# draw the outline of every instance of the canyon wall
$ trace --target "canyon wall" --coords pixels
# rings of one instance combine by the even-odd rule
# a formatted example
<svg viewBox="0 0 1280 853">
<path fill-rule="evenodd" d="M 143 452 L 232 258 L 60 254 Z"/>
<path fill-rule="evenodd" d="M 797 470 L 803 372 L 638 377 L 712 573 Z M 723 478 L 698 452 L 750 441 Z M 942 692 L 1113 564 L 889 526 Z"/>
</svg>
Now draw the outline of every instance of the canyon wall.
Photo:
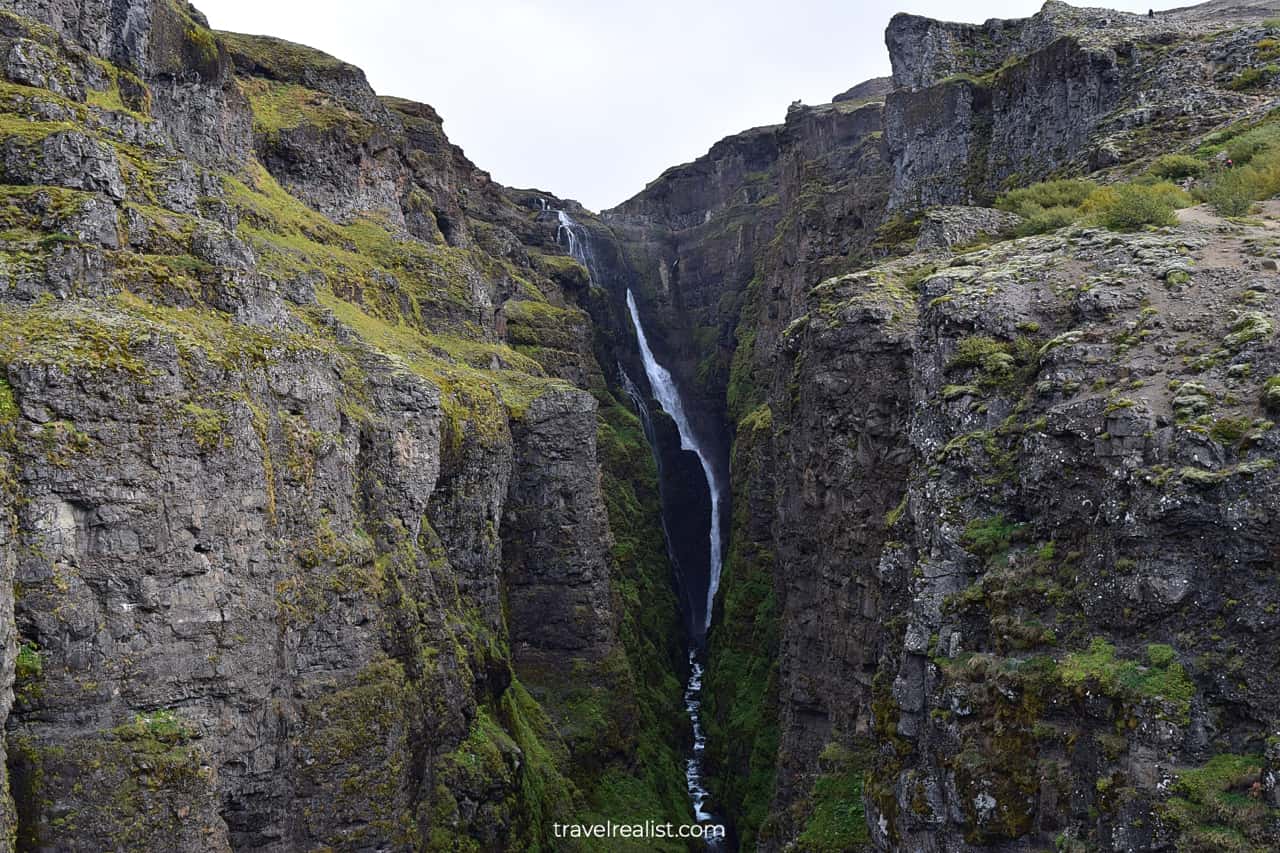
<svg viewBox="0 0 1280 853">
<path fill-rule="evenodd" d="M 7 752 L 2 847 L 51 850 L 535 849 L 552 837 L 551 822 L 601 815 L 685 821 L 679 676 L 684 650 L 660 522 L 656 470 L 636 416 L 615 398 L 596 358 L 587 274 L 556 241 L 556 198 L 500 188 L 449 143 L 431 107 L 375 95 L 358 69 L 316 51 L 270 38 L 211 32 L 200 13 L 178 1 L 5 3 L 0 15 L 3 92 L 4 263 L 0 281 L 0 486 L 0 679 Z"/>
<path fill-rule="evenodd" d="M 1081 226 L 1048 236 L 1010 239 L 1019 219 L 986 207 L 1004 190 L 1071 174 L 1116 184 L 1138 177 L 1156 155 L 1200 147 L 1268 122 L 1275 88 L 1243 85 L 1268 48 L 1267 4 L 1211 4 L 1151 18 L 1049 3 L 1032 19 L 961 26 L 900 14 L 886 32 L 894 74 L 819 106 L 792 105 L 784 124 L 731 137 L 605 215 L 629 257 L 681 380 L 697 391 L 730 437 L 734 508 L 729 556 L 710 640 L 705 709 L 712 788 L 748 850 L 1205 849 L 1270 849 L 1280 835 L 1273 773 L 1278 720 L 1263 697 L 1280 674 L 1262 651 L 1279 637 L 1274 537 L 1276 440 L 1262 382 L 1277 371 L 1271 225 L 1185 215 L 1177 227 L 1129 235 Z"/>
<path fill-rule="evenodd" d="M 686 648 L 659 498 L 678 554 L 693 554 L 707 500 L 667 418 L 653 410 L 655 453 L 620 383 L 621 370 L 644 386 L 624 295 L 633 289 L 655 352 L 686 393 L 696 429 L 731 482 L 728 553 L 707 647 L 703 711 L 708 785 L 744 850 L 1267 850 L 1280 846 L 1277 491 L 1276 205 L 1228 220 L 1201 205 L 1162 227 L 1113 231 L 1087 219 L 1031 236 L 1018 216 L 989 206 L 1002 192 L 1050 178 L 1087 175 L 1104 186 L 1146 181 L 1154 157 L 1177 150 L 1216 170 L 1230 141 L 1275 123 L 1277 29 L 1267 2 L 1215 2 L 1150 18 L 1049 3 L 1033 18 L 963 26 L 898 15 L 886 33 L 893 74 L 725 140 L 600 216 L 541 191 L 501 188 L 449 142 L 432 107 L 374 94 L 358 69 L 312 49 L 265 37 L 212 32 L 199 12 L 176 0 L 5 2 L 0 12 L 3 204 L 0 217 L 0 715 L 5 723 L 0 848 L 27 850 L 564 850 L 550 824 L 596 818 L 688 822 L 681 695 Z M 589 270 L 567 254 L 557 210 L 570 211 L 590 240 Z"/>
</svg>

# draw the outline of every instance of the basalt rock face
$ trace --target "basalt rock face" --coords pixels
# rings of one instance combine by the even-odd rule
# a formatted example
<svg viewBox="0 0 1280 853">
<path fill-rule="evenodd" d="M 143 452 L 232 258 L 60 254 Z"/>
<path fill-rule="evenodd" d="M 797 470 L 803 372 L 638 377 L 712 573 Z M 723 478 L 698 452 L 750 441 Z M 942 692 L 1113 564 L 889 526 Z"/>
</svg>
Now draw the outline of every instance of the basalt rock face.
<svg viewBox="0 0 1280 853">
<path fill-rule="evenodd" d="M 1274 125 L 1276 38 L 1267 2 L 1219 2 L 1151 19 L 1051 3 L 1031 19 L 960 26 L 900 15 L 887 33 L 894 74 L 724 141 L 601 217 L 539 191 L 501 188 L 451 144 L 431 107 L 373 94 L 358 68 L 274 38 L 211 32 L 195 9 L 170 1 L 13 3 L 0 10 L 0 171 L 0 713 L 5 725 L 0 848 L 29 850 L 562 849 L 550 823 L 584 818 L 686 822 L 680 680 L 685 648 L 659 504 L 659 458 L 670 531 L 705 549 L 706 498 L 668 420 L 655 417 L 656 455 L 617 378 L 643 380 L 624 294 L 634 291 L 657 357 L 672 369 L 731 489 L 728 552 L 706 653 L 703 705 L 708 785 L 747 850 L 1270 850 L 1280 846 L 1280 722 L 1277 695 L 1280 362 L 1274 202 L 1239 220 L 1196 206 L 1157 228 L 1112 232 L 1086 216 L 1055 230 L 987 206 L 997 192 L 1051 175 L 1129 183 L 1165 151 L 1197 154 L 1200 172 L 1247 131 Z M 569 257 L 557 209 L 571 212 L 587 242 L 585 267 Z"/>
<path fill-rule="evenodd" d="M 1259 33 L 1248 28 L 1201 39 L 1209 28 L 1226 28 L 1228 20 L 1216 18 L 1207 7 L 1197 15 L 1161 14 L 1151 18 L 1103 10 L 1077 9 L 1052 1 L 1034 18 L 974 25 L 949 24 L 906 15 L 895 16 L 885 36 L 894 65 L 894 90 L 886 99 L 885 125 L 895 175 L 890 206 L 902 208 L 990 201 L 1001 188 L 1039 179 L 1061 169 L 1092 170 L 1141 157 L 1155 147 L 1162 150 L 1266 104 L 1255 95 L 1226 88 L 1232 74 L 1249 64 Z M 1254 23 L 1267 12 L 1259 8 Z"/>
<path fill-rule="evenodd" d="M 587 273 L 557 244 L 554 197 L 499 188 L 448 141 L 431 107 L 375 96 L 357 69 L 310 49 L 267 38 L 212 32 L 195 9 L 168 0 L 2 4 L 4 225 L 0 252 L 0 711 L 6 728 L 0 849 L 61 850 L 511 849 L 549 844 L 552 822 L 588 813 L 684 821 L 678 670 L 683 646 L 658 511 L 656 472 L 638 419 L 615 398 L 596 357 Z"/>
<path fill-rule="evenodd" d="M 779 850 L 1271 850 L 1280 840 L 1275 794 L 1277 719 L 1267 696 L 1280 677 L 1265 651 L 1277 639 L 1275 417 L 1277 279 L 1269 202 L 1258 220 L 1227 222 L 1203 206 L 1180 212 L 1177 224 L 1132 233 L 1106 230 L 1091 220 L 1044 236 L 1015 238 L 1028 224 L 989 205 L 1002 190 L 1070 174 L 1118 185 L 1144 173 L 1157 155 L 1180 151 L 1209 161 L 1227 140 L 1270 120 L 1275 101 L 1269 4 L 1214 3 L 1152 18 L 1050 3 L 1034 18 L 964 26 L 899 15 L 888 28 L 893 84 L 872 81 L 821 107 L 792 106 L 785 124 L 732 137 L 606 215 L 663 354 L 714 422 L 725 419 L 732 486 L 732 533 L 708 648 L 703 717 L 711 787 L 746 849 Z"/>
</svg>

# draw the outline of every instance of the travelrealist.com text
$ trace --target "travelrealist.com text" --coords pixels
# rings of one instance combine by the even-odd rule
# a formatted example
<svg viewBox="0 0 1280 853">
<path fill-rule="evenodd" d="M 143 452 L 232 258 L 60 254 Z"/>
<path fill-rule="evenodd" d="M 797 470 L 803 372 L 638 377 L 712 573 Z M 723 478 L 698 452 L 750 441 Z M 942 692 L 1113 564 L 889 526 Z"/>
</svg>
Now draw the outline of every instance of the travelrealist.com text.
<svg viewBox="0 0 1280 853">
<path fill-rule="evenodd" d="M 713 824 L 674 824 L 647 820 L 640 823 L 615 823 L 611 821 L 591 824 L 566 824 L 554 823 L 552 828 L 555 838 L 609 839 L 616 838 L 645 839 L 663 838 L 682 839 L 723 839 L 726 831 L 724 826 Z"/>
</svg>

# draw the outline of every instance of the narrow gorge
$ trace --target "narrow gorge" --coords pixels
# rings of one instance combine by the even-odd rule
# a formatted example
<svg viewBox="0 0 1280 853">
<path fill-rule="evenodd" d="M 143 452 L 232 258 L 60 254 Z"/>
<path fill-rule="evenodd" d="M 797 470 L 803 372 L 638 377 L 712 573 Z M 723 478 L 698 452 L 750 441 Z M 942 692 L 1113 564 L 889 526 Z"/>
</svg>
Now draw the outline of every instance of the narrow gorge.
<svg viewBox="0 0 1280 853">
<path fill-rule="evenodd" d="M 279 38 L 216 31 L 185 0 L 0 0 L 0 800 L 0 851 L 687 851 L 1269 851 L 1280 849 L 1280 366 L 1280 2 L 1226 0 L 1140 16 L 1049 1 L 1031 18 L 960 25 L 899 13 L 885 32 L 892 73 L 723 140 L 613 209 L 596 213 L 546 190 L 502 187 L 452 143 L 432 106 L 375 93 L 358 67 Z M 726 840 L 569 837 L 566 825 L 726 825 Z"/>
</svg>

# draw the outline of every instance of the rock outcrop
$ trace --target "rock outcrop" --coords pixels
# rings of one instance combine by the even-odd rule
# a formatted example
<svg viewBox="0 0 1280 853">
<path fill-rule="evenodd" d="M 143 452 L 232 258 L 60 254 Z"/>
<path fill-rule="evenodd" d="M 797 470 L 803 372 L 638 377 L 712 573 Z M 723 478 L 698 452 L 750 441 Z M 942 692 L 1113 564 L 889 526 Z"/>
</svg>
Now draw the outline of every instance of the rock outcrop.
<svg viewBox="0 0 1280 853">
<path fill-rule="evenodd" d="M 1034 18 L 963 26 L 898 15 L 888 29 L 893 85 L 872 81 L 825 107 L 793 106 L 784 124 L 729 139 L 606 214 L 681 379 L 728 428 L 734 503 L 730 550 L 709 644 L 705 708 L 712 786 L 748 850 L 1208 849 L 1229 836 L 1243 849 L 1268 850 L 1280 837 L 1280 815 L 1268 806 L 1275 715 L 1262 696 L 1279 675 L 1262 651 L 1277 634 L 1274 566 L 1274 411 L 1259 380 L 1276 372 L 1270 221 L 1230 224 L 1197 207 L 1174 226 L 1135 234 L 1078 226 L 1043 237 L 1014 237 L 1056 227 L 990 208 L 1002 191 L 1069 174 L 1119 185 L 1172 151 L 1201 157 L 1268 119 L 1276 94 L 1263 67 L 1274 33 L 1266 4 L 1212 4 L 1150 18 L 1050 3 Z"/>
<path fill-rule="evenodd" d="M 212 32 L 198 12 L 179 1 L 8 3 L 0 15 L 5 180 L 0 295 L 0 696 L 8 758 L 1 812 L 5 849 L 88 850 L 508 849 L 548 844 L 552 821 L 601 812 L 684 822 L 678 670 L 683 652 L 657 504 L 655 471 L 638 420 L 614 399 L 594 353 L 585 273 L 556 242 L 556 198 L 500 188 L 449 143 L 431 107 L 375 96 L 359 70 L 322 53 L 274 39 Z"/>
</svg>

